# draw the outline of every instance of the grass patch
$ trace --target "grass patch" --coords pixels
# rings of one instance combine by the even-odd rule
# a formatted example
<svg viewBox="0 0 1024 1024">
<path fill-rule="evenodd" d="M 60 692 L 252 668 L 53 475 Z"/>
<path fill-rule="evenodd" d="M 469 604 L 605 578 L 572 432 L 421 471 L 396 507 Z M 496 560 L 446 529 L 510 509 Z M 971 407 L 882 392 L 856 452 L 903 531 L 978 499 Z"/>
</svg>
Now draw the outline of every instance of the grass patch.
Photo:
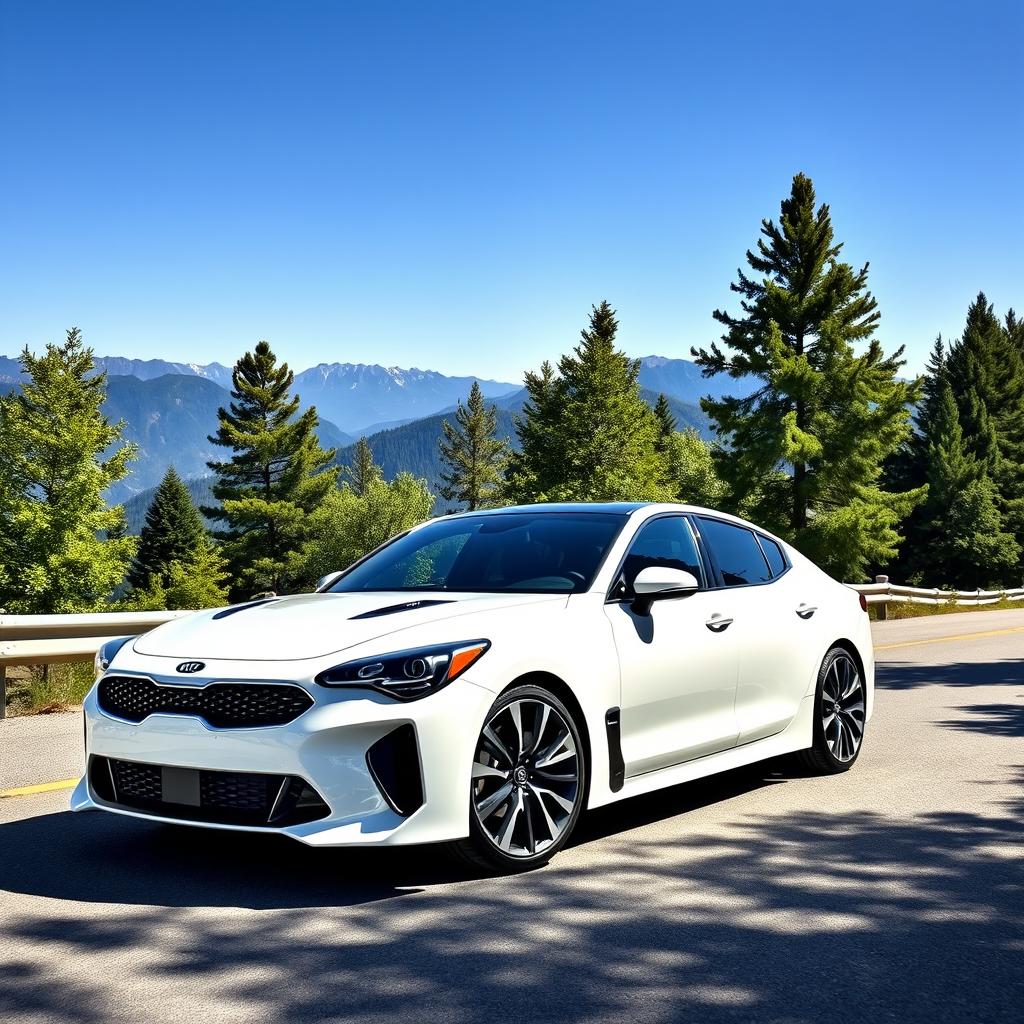
<svg viewBox="0 0 1024 1024">
<path fill-rule="evenodd" d="M 94 681 L 92 662 L 73 663 L 13 668 L 8 670 L 7 687 L 7 715 L 12 717 L 65 711 L 80 704 Z"/>
<path fill-rule="evenodd" d="M 934 605 L 905 602 L 889 602 L 887 606 L 887 620 L 894 620 L 956 613 L 993 611 L 1017 609 L 1024 610 L 1024 600 L 1011 601 L 1005 598 L 993 604 L 966 606 L 959 606 L 952 603 L 946 603 Z M 869 607 L 869 616 L 872 621 L 878 621 L 880 606 L 872 603 Z"/>
</svg>

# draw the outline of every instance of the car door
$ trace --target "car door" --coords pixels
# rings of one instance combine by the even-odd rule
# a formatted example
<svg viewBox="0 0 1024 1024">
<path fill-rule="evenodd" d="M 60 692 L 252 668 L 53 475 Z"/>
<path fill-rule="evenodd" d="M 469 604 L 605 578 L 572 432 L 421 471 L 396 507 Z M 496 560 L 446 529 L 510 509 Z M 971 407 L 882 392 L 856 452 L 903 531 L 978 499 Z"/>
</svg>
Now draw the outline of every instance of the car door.
<svg viewBox="0 0 1024 1024">
<path fill-rule="evenodd" d="M 605 609 L 612 628 L 621 672 L 620 736 L 627 778 L 686 761 L 735 746 L 738 734 L 734 707 L 738 665 L 738 649 L 730 634 L 732 625 L 728 592 L 707 588 L 708 576 L 688 517 L 671 513 L 644 522 L 631 543 Z M 632 604 L 632 583 L 639 571 L 650 566 L 666 566 L 692 572 L 702 584 L 697 592 L 655 601 L 644 614 Z"/>
<path fill-rule="evenodd" d="M 799 632 L 808 609 L 800 604 L 795 573 L 788 572 L 788 564 L 779 546 L 744 526 L 710 517 L 699 517 L 697 523 L 704 545 L 716 567 L 721 585 L 730 590 L 736 617 L 743 620 L 745 628 L 739 655 L 736 715 L 740 744 L 768 737 L 785 729 L 795 716 L 808 684 L 808 646 Z"/>
</svg>

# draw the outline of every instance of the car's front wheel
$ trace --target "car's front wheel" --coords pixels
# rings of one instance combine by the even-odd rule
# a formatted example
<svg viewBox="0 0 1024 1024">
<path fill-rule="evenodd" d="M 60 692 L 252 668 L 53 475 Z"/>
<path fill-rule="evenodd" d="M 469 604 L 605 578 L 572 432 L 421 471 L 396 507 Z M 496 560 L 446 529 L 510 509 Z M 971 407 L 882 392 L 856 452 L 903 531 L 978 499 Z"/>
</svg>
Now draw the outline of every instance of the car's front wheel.
<svg viewBox="0 0 1024 1024">
<path fill-rule="evenodd" d="M 552 693 L 533 684 L 515 687 L 500 696 L 490 710 L 477 742 L 472 771 L 470 798 L 470 836 L 454 845 L 455 853 L 474 866 L 505 871 L 524 870 L 544 863 L 566 844 L 580 814 L 585 794 L 586 767 L 583 746 L 577 725 L 565 705 Z"/>
</svg>

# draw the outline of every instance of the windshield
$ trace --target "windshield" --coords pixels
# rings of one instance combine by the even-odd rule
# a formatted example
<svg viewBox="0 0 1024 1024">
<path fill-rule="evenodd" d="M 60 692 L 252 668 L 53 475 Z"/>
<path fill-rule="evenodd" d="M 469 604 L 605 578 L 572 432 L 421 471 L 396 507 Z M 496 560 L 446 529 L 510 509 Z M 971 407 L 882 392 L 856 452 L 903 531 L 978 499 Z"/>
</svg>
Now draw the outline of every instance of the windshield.
<svg viewBox="0 0 1024 1024">
<path fill-rule="evenodd" d="M 626 516 L 607 513 L 571 512 L 522 513 L 516 512 L 437 520 L 390 543 L 347 571 L 327 592 L 382 591 L 533 592 L 571 593 L 588 589 L 611 544 L 626 521 Z"/>
</svg>

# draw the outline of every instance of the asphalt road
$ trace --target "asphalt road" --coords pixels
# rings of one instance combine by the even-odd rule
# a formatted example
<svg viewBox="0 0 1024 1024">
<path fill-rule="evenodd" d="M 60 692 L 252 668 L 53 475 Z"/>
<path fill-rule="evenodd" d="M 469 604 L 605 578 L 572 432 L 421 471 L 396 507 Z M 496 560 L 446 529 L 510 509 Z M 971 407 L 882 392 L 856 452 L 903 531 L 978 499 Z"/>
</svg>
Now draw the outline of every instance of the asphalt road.
<svg viewBox="0 0 1024 1024">
<path fill-rule="evenodd" d="M 593 813 L 583 819 L 577 841 L 550 866 L 524 876 L 490 880 L 460 876 L 432 851 L 312 851 L 286 841 L 152 825 L 105 815 L 69 815 L 66 791 L 0 799 L 0 1019 L 6 1023 L 189 1020 L 302 1024 L 313 1021 L 777 1021 L 1018 1021 L 1024 1003 L 1024 610 L 878 624 L 876 635 L 880 668 L 876 710 L 860 762 L 846 776 L 799 779 L 784 762 L 739 771 Z M 24 752 L 40 742 L 63 771 L 78 743 L 78 716 L 47 719 L 43 741 L 20 735 L 18 722 L 0 723 L 0 762 L 13 784 L 24 777 Z"/>
</svg>

